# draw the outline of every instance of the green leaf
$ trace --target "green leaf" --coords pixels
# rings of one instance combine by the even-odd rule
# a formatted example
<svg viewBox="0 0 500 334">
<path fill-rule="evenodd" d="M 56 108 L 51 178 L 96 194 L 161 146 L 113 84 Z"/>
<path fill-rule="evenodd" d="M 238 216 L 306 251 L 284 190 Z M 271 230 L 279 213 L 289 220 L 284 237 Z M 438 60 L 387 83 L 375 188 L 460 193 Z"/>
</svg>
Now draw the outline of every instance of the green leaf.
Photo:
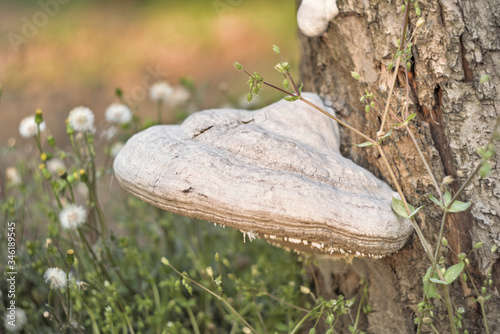
<svg viewBox="0 0 500 334">
<path fill-rule="evenodd" d="M 392 207 L 395 212 L 399 215 L 405 218 L 407 218 L 409 217 L 405 207 L 403 201 L 394 197 L 392 199 Z M 411 207 L 410 205 L 410 209 L 411 211 Z"/>
<path fill-rule="evenodd" d="M 380 143 L 382 140 L 388 137 L 392 134 L 393 130 L 391 127 L 391 130 L 381 138 L 380 138 L 378 142 Z"/>
<path fill-rule="evenodd" d="M 429 194 L 429 196 L 430 200 L 442 208 L 444 208 L 443 204 L 436 198 L 431 194 Z"/>
<path fill-rule="evenodd" d="M 424 207 L 425 206 L 422 206 L 418 208 L 412 211 L 412 212 L 408 217 L 409 219 L 413 217 L 420 209 Z M 414 207 L 410 206 L 410 210 L 411 209 Z"/>
<path fill-rule="evenodd" d="M 447 206 L 450 202 L 452 198 L 452 197 L 449 191 L 447 190 L 444 195 L 443 197 L 444 201 L 444 204 Z"/>
<path fill-rule="evenodd" d="M 448 285 L 448 283 L 437 278 L 429 278 L 430 281 L 437 284 Z"/>
<path fill-rule="evenodd" d="M 479 83 L 482 84 L 483 84 L 489 81 L 491 77 L 491 75 L 489 74 L 485 74 L 481 76 Z"/>
<path fill-rule="evenodd" d="M 463 270 L 465 265 L 463 261 L 460 261 L 460 262 L 448 268 L 444 274 L 444 278 L 448 284 L 452 283 L 453 282 L 459 277 Z"/>
<path fill-rule="evenodd" d="M 283 99 L 290 102 L 291 102 L 295 101 L 300 98 L 298 97 L 300 96 L 288 96 Z"/>
<path fill-rule="evenodd" d="M 426 273 L 423 278 L 424 291 L 428 299 L 435 298 L 440 298 L 440 296 L 437 290 L 436 286 L 429 281 L 431 269 L 433 267 L 429 267 Z M 437 278 L 437 275 L 435 271 L 434 274 L 435 278 Z"/>
<path fill-rule="evenodd" d="M 365 142 L 360 144 L 352 143 L 355 145 L 359 147 L 367 147 L 375 145 L 375 144 L 369 141 L 367 141 Z"/>
<path fill-rule="evenodd" d="M 302 93 L 303 86 L 303 82 L 302 81 L 298 89 L 299 95 Z"/>
<path fill-rule="evenodd" d="M 488 161 L 483 161 L 479 171 L 481 177 L 483 178 L 490 174 L 491 170 L 491 169 L 490 165 Z"/>
<path fill-rule="evenodd" d="M 448 212 L 459 212 L 467 210 L 471 205 L 471 202 L 464 203 L 464 202 L 459 201 L 455 201 L 448 210 Z"/>
<path fill-rule="evenodd" d="M 289 86 L 289 83 L 287 79 L 285 79 L 284 78 L 283 83 L 284 88 L 288 90 Z"/>
<path fill-rule="evenodd" d="M 273 51 L 278 54 L 280 53 L 280 49 L 277 45 L 273 45 Z"/>
</svg>

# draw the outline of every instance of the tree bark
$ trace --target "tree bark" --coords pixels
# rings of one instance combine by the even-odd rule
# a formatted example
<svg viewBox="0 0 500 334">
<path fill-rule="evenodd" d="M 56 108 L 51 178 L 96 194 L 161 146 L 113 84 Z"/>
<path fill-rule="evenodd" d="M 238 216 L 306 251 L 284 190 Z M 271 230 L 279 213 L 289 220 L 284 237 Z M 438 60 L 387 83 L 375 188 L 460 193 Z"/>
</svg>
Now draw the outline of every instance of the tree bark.
<svg viewBox="0 0 500 334">
<path fill-rule="evenodd" d="M 419 5 L 426 22 L 416 31 L 408 80 L 411 113 L 418 114 L 410 126 L 438 182 L 448 175 L 454 178 L 449 190 L 454 194 L 481 159 L 475 151 L 487 143 L 496 120 L 500 115 L 500 5 L 498 0 L 459 1 L 443 0 L 436 1 L 424 0 Z M 341 118 L 375 139 L 380 126 L 382 110 L 378 106 L 365 114 L 365 103 L 359 101 L 367 89 L 384 105 L 389 90 L 391 74 L 386 67 L 394 58 L 405 17 L 400 9 L 404 1 L 354 0 L 338 0 L 339 14 L 321 37 L 309 38 L 299 33 L 301 49 L 301 74 L 306 90 L 315 92 L 330 100 Z M 355 259 L 351 266 L 339 269 L 329 260 L 320 261 L 323 281 L 320 285 L 323 294 L 330 297 L 343 294 L 348 298 L 353 297 L 359 288 L 359 280 L 362 275 L 369 281 L 369 299 L 373 312 L 365 316 L 360 328 L 372 333 L 413 333 L 417 331 L 413 320 L 417 315 L 417 305 L 423 298 L 422 277 L 431 264 L 418 238 L 415 234 L 400 252 L 379 260 Z M 466 212 L 448 214 L 444 232 L 450 246 L 444 250 L 446 268 L 456 263 L 458 253 L 468 253 L 476 242 L 483 241 L 485 246 L 469 256 L 476 286 L 481 287 L 488 269 L 492 270 L 493 286 L 487 291 L 494 296 L 485 303 L 490 333 L 500 332 L 500 300 L 498 292 L 500 285 L 500 267 L 497 254 L 490 253 L 491 246 L 500 244 L 500 153 L 491 160 L 492 172 L 486 178 L 475 177 L 460 199 L 474 202 Z M 441 220 L 441 210 L 429 200 L 428 193 L 438 195 L 406 130 L 397 130 L 384 143 L 383 148 L 410 203 L 415 207 L 426 205 L 416 219 L 427 239 L 435 248 Z M 360 148 L 351 144 L 366 141 L 347 130 L 342 129 L 342 154 L 368 169 L 395 188 L 376 148 Z M 476 296 L 470 284 L 457 279 L 450 287 L 454 308 L 465 307 L 465 327 L 472 333 L 485 333 L 480 308 L 473 300 Z M 407 85 L 401 65 L 391 104 L 393 111 L 401 110 L 405 100 Z M 442 334 L 450 331 L 444 303 L 435 299 L 435 324 Z M 415 2 L 410 2 L 411 9 L 408 33 L 413 34 L 418 19 L 413 8 Z M 357 71 L 365 85 L 351 77 L 350 71 Z M 478 83 L 484 74 L 491 74 L 490 80 L 483 84 Z"/>
</svg>

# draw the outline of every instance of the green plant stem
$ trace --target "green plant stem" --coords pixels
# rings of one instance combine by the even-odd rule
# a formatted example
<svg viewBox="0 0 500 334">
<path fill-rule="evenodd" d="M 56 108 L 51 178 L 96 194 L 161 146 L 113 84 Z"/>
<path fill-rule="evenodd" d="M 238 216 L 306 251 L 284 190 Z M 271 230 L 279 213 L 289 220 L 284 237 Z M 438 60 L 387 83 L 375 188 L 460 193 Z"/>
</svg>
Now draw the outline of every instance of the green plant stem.
<svg viewBox="0 0 500 334">
<path fill-rule="evenodd" d="M 72 309 L 71 297 L 70 293 L 69 278 L 69 274 L 71 266 L 69 264 L 66 271 L 66 278 L 67 282 L 66 291 L 66 295 L 68 302 L 68 311 L 65 324 L 68 324 L 71 317 Z"/>
<path fill-rule="evenodd" d="M 393 91 L 397 77 L 401 58 L 401 56 L 398 52 L 398 54 L 396 62 L 394 74 L 392 79 L 388 96 L 382 119 L 381 125 L 379 131 L 384 131 L 384 127 L 386 120 Z M 405 17 L 401 36 L 400 43 L 398 51 L 403 51 L 404 40 L 405 41 L 409 17 L 409 10 L 410 4 L 405 5 Z"/>
<path fill-rule="evenodd" d="M 240 314 L 230 305 L 228 301 L 221 297 L 204 286 L 196 281 L 185 275 L 180 272 L 167 261 L 161 261 L 168 266 L 173 270 L 180 276 L 185 278 L 202 289 L 210 294 L 223 303 L 224 307 L 225 306 L 244 323 L 244 325 L 250 329 L 253 332 L 257 334 L 258 333 Z"/>
<path fill-rule="evenodd" d="M 297 324 L 290 333 L 290 334 L 294 334 L 297 333 L 297 332 L 307 319 L 311 316 L 312 312 L 316 310 L 317 307 L 315 307 L 304 316 Z"/>
<path fill-rule="evenodd" d="M 200 330 L 197 324 L 197 322 L 193 312 L 189 305 L 186 305 L 186 310 L 190 319 L 193 329 L 195 334 L 200 334 Z"/>
<path fill-rule="evenodd" d="M 389 172 L 392 179 L 407 211 L 408 215 L 412 213 L 410 210 L 403 193 L 388 161 L 380 145 L 377 145 L 377 147 L 386 167 Z M 425 238 L 416 221 L 414 217 L 410 219 L 416 232 L 431 262 L 434 262 L 434 258 L 432 249 Z M 446 304 L 447 306 L 450 323 L 452 334 L 456 334 L 456 329 L 454 325 L 453 316 L 453 312 L 448 288 L 445 285 L 443 288 L 445 295 Z M 439 279 L 445 281 L 444 277 L 438 268 L 437 272 Z"/>
<path fill-rule="evenodd" d="M 58 325 L 61 332 L 64 333 L 62 323 L 54 311 L 53 306 L 53 291 L 55 291 L 51 288 L 49 292 L 48 299 L 48 303 L 50 311 L 56 321 L 57 325 Z"/>
<path fill-rule="evenodd" d="M 405 197 L 401 189 L 396 177 L 393 172 L 391 167 L 380 145 L 376 145 L 384 163 L 386 167 L 387 171 L 389 171 L 391 178 L 393 182 L 396 187 L 397 191 L 400 196 L 407 211 L 408 215 L 410 215 L 411 211 L 409 207 Z M 410 219 L 416 232 L 423 246 L 425 251 L 429 257 L 432 262 L 433 259 L 433 252 L 431 246 L 429 245 L 420 228 L 416 222 L 414 216 Z"/>
<path fill-rule="evenodd" d="M 443 201 L 443 198 L 441 190 L 425 158 L 408 124 L 405 125 L 407 131 L 415 146 L 426 169 L 429 176 L 430 176 L 435 188 L 439 195 L 441 201 Z"/>
<path fill-rule="evenodd" d="M 313 103 L 299 96 L 299 100 L 305 103 L 319 111 L 337 122 L 365 139 L 374 144 L 378 143 L 377 142 L 361 132 L 348 124 L 337 118 L 336 116 L 332 115 L 326 111 L 321 108 L 317 106 Z"/>
<path fill-rule="evenodd" d="M 488 327 L 486 315 L 484 307 L 484 303 L 482 303 L 478 301 L 478 302 L 480 305 L 482 313 L 483 319 L 483 321 L 487 334 L 489 334 L 489 327 Z M 473 278 L 468 269 L 466 264 L 465 269 L 466 273 L 470 280 L 476 295 L 477 295 L 479 298 L 480 294 L 474 282 Z"/>
<path fill-rule="evenodd" d="M 366 294 L 363 290 L 363 293 L 361 299 L 359 303 L 358 308 L 354 325 L 354 329 L 357 330 L 357 326 L 359 321 L 361 309 L 362 309 L 362 304 L 365 298 Z"/>
<path fill-rule="evenodd" d="M 80 238 L 83 242 L 85 245 L 84 250 L 87 254 L 88 257 L 89 251 L 92 256 L 93 261 L 92 261 L 96 268 L 97 269 L 99 268 L 106 278 L 108 280 L 112 282 L 113 281 L 109 273 L 106 268 L 107 267 L 104 267 L 100 261 L 98 261 L 97 257 L 88 241 L 85 237 L 81 228 L 77 228 Z"/>
<path fill-rule="evenodd" d="M 253 303 L 254 305 L 255 311 L 259 320 L 260 323 L 264 331 L 264 334 L 268 334 L 268 332 L 263 319 L 261 314 L 258 309 L 257 302 L 256 304 L 255 299 Z"/>
<path fill-rule="evenodd" d="M 435 326 L 431 323 L 430 326 L 436 334 L 439 334 L 439 332 Z"/>
<path fill-rule="evenodd" d="M 490 334 L 489 329 L 487 321 L 486 313 L 485 312 L 484 303 L 479 303 L 481 308 L 483 319 L 484 326 L 487 334 Z"/>
<path fill-rule="evenodd" d="M 68 187 L 69 188 L 71 197 L 72 203 L 76 203 L 75 200 L 75 198 L 73 190 L 71 184 L 67 178 L 64 179 L 64 180 Z"/>
<path fill-rule="evenodd" d="M 294 308 L 298 310 L 306 313 L 310 311 L 309 310 L 292 304 L 285 301 L 267 292 L 264 292 L 265 295 L 279 302 L 292 308 Z"/>
</svg>

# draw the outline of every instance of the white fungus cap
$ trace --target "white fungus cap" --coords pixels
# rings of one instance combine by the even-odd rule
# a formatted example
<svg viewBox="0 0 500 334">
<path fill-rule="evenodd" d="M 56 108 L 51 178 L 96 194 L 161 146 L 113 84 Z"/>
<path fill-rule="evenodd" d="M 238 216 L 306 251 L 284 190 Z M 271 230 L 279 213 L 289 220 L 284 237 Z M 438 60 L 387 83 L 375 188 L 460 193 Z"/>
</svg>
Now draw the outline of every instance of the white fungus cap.
<svg viewBox="0 0 500 334">
<path fill-rule="evenodd" d="M 297 13 L 297 21 L 300 31 L 305 35 L 309 37 L 319 37 L 327 30 L 329 22 L 335 18 L 339 13 L 339 11 L 335 0 L 302 0 Z"/>
</svg>

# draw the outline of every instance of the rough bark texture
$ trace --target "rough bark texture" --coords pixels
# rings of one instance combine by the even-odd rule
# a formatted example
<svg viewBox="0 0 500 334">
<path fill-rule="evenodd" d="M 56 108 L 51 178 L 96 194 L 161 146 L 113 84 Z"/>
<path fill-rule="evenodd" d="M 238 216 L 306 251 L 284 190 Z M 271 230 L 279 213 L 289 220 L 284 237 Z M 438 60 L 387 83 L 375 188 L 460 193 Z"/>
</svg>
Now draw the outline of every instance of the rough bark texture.
<svg viewBox="0 0 500 334">
<path fill-rule="evenodd" d="M 419 2 L 426 23 L 417 31 L 409 77 L 411 103 L 410 112 L 417 112 L 417 118 L 411 127 L 438 181 L 448 174 L 456 179 L 450 187 L 455 192 L 480 160 L 475 151 L 487 142 L 495 121 L 500 114 L 500 7 L 498 0 L 454 1 L 449 0 L 431 1 L 426 0 Z M 339 13 L 323 36 L 315 38 L 300 37 L 302 55 L 301 74 L 306 88 L 332 100 L 337 113 L 350 124 L 375 137 L 380 125 L 380 113 L 372 112 L 366 115 L 360 99 L 366 88 L 375 94 L 377 101 L 386 101 L 390 75 L 386 65 L 392 61 L 403 23 L 403 15 L 399 9 L 404 2 L 369 0 L 364 1 L 338 0 Z M 350 298 L 356 291 L 356 279 L 363 275 L 370 281 L 370 302 L 374 311 L 366 317 L 364 324 L 369 333 L 411 333 L 417 330 L 412 320 L 416 315 L 417 305 L 422 299 L 421 278 L 430 264 L 415 234 L 403 251 L 379 261 L 357 260 L 346 272 L 326 275 L 322 289 L 326 295 L 346 294 Z M 477 286 L 481 286 L 487 269 L 492 269 L 494 284 L 492 288 L 493 297 L 486 305 L 491 334 L 500 331 L 500 299 L 497 291 L 500 286 L 500 266 L 496 256 L 489 251 L 492 244 L 500 245 L 500 160 L 498 152 L 491 162 L 492 173 L 482 180 L 477 176 L 461 198 L 474 204 L 468 212 L 450 214 L 445 226 L 445 235 L 450 242 L 450 249 L 444 254 L 449 265 L 455 262 L 457 253 L 469 251 L 475 242 L 484 241 L 485 247 L 471 260 Z M 441 218 L 440 212 L 428 199 L 427 194 L 435 190 L 407 133 L 399 130 L 385 143 L 384 150 L 391 159 L 395 172 L 409 201 L 415 206 L 426 205 L 425 209 L 418 217 L 418 222 L 429 241 L 435 245 Z M 391 184 L 390 178 L 376 149 L 361 149 L 350 144 L 364 140 L 341 128 L 342 153 Z M 455 307 L 466 307 L 466 326 L 472 334 L 484 332 L 479 307 L 472 302 L 475 292 L 466 284 L 457 280 L 450 289 Z M 406 83 L 402 75 L 396 85 L 392 106 L 394 110 L 401 110 L 406 92 Z M 449 332 L 444 306 L 437 301 L 436 324 L 442 333 Z M 350 71 L 357 71 L 369 86 L 364 86 L 351 77 Z M 413 9 L 410 16 L 409 34 L 414 31 L 417 19 Z M 479 79 L 486 73 L 491 74 L 490 82 L 479 84 Z"/>
</svg>

